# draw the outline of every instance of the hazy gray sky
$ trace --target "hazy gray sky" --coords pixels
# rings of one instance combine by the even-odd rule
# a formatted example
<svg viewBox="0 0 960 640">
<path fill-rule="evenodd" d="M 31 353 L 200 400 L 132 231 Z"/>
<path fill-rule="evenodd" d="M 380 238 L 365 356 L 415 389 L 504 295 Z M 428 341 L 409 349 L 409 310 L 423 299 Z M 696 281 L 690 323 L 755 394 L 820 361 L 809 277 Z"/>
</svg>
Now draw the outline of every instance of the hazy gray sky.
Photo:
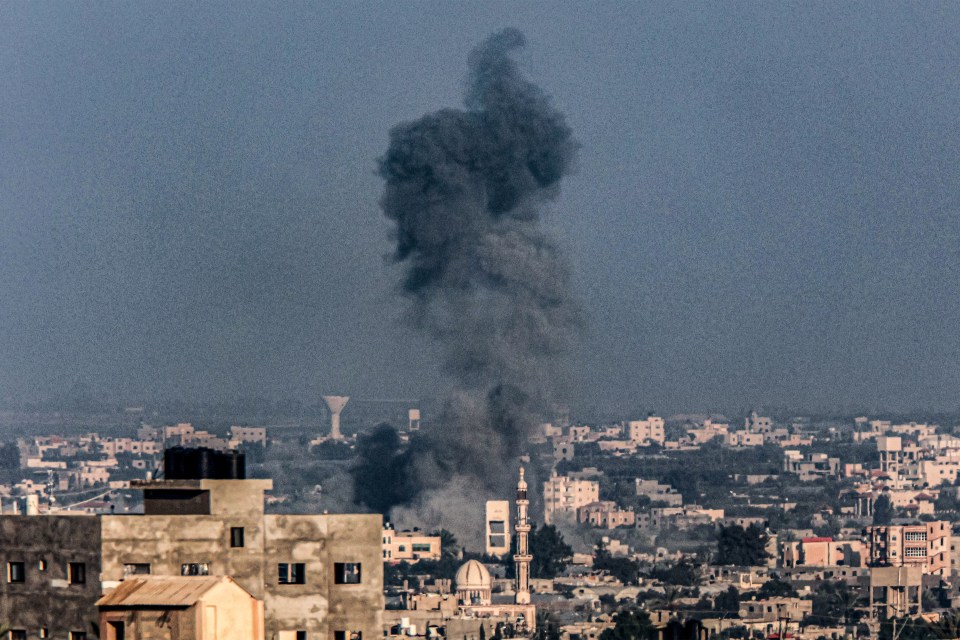
<svg viewBox="0 0 960 640">
<path fill-rule="evenodd" d="M 108 3 L 4 2 L 0 21 L 0 399 L 29 399 L 61 395 L 78 381 L 114 398 L 270 396 L 312 398 L 323 391 L 370 397 L 413 397 L 445 389 L 433 346 L 398 323 L 404 304 L 393 292 L 401 274 L 386 263 L 390 227 L 377 206 L 383 183 L 373 172 L 391 126 L 445 106 L 460 107 L 468 51 L 489 33 L 506 25 L 523 29 L 530 43 L 519 59 L 529 77 L 551 94 L 582 142 L 577 174 L 566 180 L 547 222 L 567 248 L 587 321 L 572 360 L 571 405 L 669 410 L 785 404 L 821 407 L 954 408 L 960 404 L 960 182 L 957 178 L 960 147 L 960 5 L 954 4 L 526 2 Z"/>
</svg>

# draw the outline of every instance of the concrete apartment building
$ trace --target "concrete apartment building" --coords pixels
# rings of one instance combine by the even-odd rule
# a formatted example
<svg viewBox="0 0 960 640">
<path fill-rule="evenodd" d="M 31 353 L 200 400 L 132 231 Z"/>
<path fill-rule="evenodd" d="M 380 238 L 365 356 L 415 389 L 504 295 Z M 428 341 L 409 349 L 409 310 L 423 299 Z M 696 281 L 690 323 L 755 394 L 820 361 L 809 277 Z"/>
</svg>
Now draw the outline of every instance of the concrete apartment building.
<svg viewBox="0 0 960 640">
<path fill-rule="evenodd" d="M 792 568 L 804 566 L 813 567 L 828 567 L 837 566 L 860 567 L 865 566 L 866 554 L 863 542 L 859 540 L 834 540 L 830 537 L 805 537 L 798 541 L 791 541 L 782 543 L 780 554 L 780 562 L 783 567 Z"/>
<path fill-rule="evenodd" d="M 615 501 L 598 501 L 577 508 L 577 520 L 581 523 L 587 523 L 593 527 L 611 529 L 622 526 L 635 526 L 636 513 L 631 510 L 621 510 Z"/>
<path fill-rule="evenodd" d="M 546 524 L 551 524 L 556 513 L 564 513 L 575 517 L 578 508 L 590 503 L 599 501 L 599 482 L 591 480 L 579 479 L 566 476 L 560 476 L 554 471 L 551 476 L 544 484 L 544 520 Z"/>
<path fill-rule="evenodd" d="M 951 567 L 951 527 L 948 521 L 935 521 L 910 525 L 868 526 L 864 532 L 866 541 L 868 563 L 874 567 L 919 567 L 923 573 L 949 578 Z"/>
<path fill-rule="evenodd" d="M 666 439 L 664 419 L 660 417 L 650 416 L 644 420 L 628 421 L 626 430 L 629 440 L 636 444 L 643 445 L 648 445 L 654 442 L 662 447 Z"/>
<path fill-rule="evenodd" d="M 805 455 L 796 450 L 784 450 L 784 458 L 783 471 L 787 473 L 796 474 L 801 482 L 815 481 L 827 477 L 840 477 L 840 459 L 830 457 L 825 453 L 809 453 Z"/>
<path fill-rule="evenodd" d="M 410 563 L 415 563 L 422 559 L 431 560 L 438 560 L 441 556 L 441 538 L 437 536 L 426 535 L 418 531 L 396 531 L 391 525 L 386 525 L 382 531 L 383 553 L 383 562 L 396 563 L 403 561 Z"/>
<path fill-rule="evenodd" d="M 0 580 L 0 618 L 14 630 L 24 630 L 28 637 L 38 637 L 42 628 L 52 638 L 80 640 L 97 636 L 97 600 L 128 578 L 146 575 L 173 576 L 228 576 L 265 606 L 264 623 L 266 636 L 278 640 L 341 640 L 358 631 L 370 637 L 379 636 L 383 606 L 381 545 L 382 519 L 381 515 L 265 515 L 263 493 L 273 485 L 270 480 L 233 479 L 202 477 L 171 477 L 170 451 L 167 454 L 167 479 L 137 484 L 144 492 L 144 515 L 0 516 L 0 563 L 7 571 L 7 580 Z M 176 475 L 210 475 L 207 468 L 201 473 Z"/>
<path fill-rule="evenodd" d="M 681 506 L 683 502 L 682 495 L 669 485 L 659 483 L 657 480 L 648 480 L 637 478 L 635 480 L 635 490 L 637 496 L 646 496 L 653 502 L 658 502 L 663 503 L 668 506 Z"/>
<path fill-rule="evenodd" d="M 876 567 L 871 569 L 869 577 L 869 615 L 874 620 L 882 621 L 893 617 L 914 616 L 922 614 L 922 594 L 923 590 L 922 579 L 923 572 L 916 566 L 901 566 L 899 567 Z"/>
<path fill-rule="evenodd" d="M 485 553 L 492 555 L 500 556 L 510 552 L 510 502 L 505 500 L 491 500 L 486 502 L 485 517 Z"/>
</svg>

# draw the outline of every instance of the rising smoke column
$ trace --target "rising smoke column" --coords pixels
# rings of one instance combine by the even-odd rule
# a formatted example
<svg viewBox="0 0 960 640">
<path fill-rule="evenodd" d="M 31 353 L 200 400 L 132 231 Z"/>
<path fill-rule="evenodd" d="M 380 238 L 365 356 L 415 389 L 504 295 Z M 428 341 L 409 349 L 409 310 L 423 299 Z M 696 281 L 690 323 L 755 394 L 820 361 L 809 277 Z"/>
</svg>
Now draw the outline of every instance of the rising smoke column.
<svg viewBox="0 0 960 640">
<path fill-rule="evenodd" d="M 397 502 L 409 501 L 423 491 L 447 486 L 454 475 L 481 479 L 489 488 L 504 475 L 498 472 L 515 459 L 541 412 L 548 406 L 558 371 L 558 357 L 567 345 L 577 319 L 576 306 L 570 296 L 569 269 L 556 243 L 540 229 L 541 207 L 558 193 L 558 182 L 571 171 L 577 147 L 563 116 L 551 106 L 548 96 L 522 76 L 510 54 L 525 44 L 523 33 L 509 28 L 489 37 L 470 54 L 465 110 L 444 109 L 392 129 L 389 149 L 379 162 L 379 173 L 387 183 L 381 203 L 385 215 L 396 224 L 394 259 L 406 268 L 401 290 L 410 301 L 410 321 L 441 344 L 444 369 L 456 383 L 434 430 L 412 446 L 409 452 L 392 460 L 391 467 L 407 477 L 382 479 L 408 490 Z M 389 436 L 379 433 L 381 446 Z"/>
</svg>

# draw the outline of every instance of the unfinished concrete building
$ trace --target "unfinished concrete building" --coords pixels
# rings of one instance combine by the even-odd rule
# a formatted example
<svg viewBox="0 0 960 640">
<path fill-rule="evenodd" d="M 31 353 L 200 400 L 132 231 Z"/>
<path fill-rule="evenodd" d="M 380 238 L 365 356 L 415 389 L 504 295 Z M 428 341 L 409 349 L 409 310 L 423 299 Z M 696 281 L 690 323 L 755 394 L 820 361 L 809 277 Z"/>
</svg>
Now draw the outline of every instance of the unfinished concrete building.
<svg viewBox="0 0 960 640">
<path fill-rule="evenodd" d="M 277 640 L 346 640 L 359 634 L 374 637 L 381 633 L 383 567 L 381 557 L 381 515 L 265 515 L 262 493 L 272 487 L 272 480 L 245 480 L 234 464 L 233 472 L 221 473 L 202 466 L 173 475 L 241 477 L 180 477 L 138 484 L 144 492 L 144 515 L 60 516 L 0 516 L 0 561 L 7 570 L 7 579 L 0 582 L 0 619 L 28 637 L 53 637 L 80 640 L 97 637 L 97 600 L 128 577 L 148 575 L 173 576 L 228 576 L 264 605 L 265 636 Z"/>
</svg>

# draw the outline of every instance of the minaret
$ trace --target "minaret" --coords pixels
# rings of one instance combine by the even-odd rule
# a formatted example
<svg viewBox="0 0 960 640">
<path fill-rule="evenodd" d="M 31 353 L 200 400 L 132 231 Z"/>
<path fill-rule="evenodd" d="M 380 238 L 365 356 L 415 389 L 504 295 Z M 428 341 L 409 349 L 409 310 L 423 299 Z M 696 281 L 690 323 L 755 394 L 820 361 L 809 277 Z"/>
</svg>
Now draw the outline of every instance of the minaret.
<svg viewBox="0 0 960 640">
<path fill-rule="evenodd" d="M 516 576 L 515 604 L 530 604 L 529 574 L 532 557 L 529 552 L 528 537 L 531 527 L 527 519 L 529 503 L 527 493 L 528 486 L 524 479 L 524 468 L 520 466 L 516 500 L 517 510 L 517 517 L 515 529 L 517 536 L 517 552 L 514 556 Z"/>
</svg>

